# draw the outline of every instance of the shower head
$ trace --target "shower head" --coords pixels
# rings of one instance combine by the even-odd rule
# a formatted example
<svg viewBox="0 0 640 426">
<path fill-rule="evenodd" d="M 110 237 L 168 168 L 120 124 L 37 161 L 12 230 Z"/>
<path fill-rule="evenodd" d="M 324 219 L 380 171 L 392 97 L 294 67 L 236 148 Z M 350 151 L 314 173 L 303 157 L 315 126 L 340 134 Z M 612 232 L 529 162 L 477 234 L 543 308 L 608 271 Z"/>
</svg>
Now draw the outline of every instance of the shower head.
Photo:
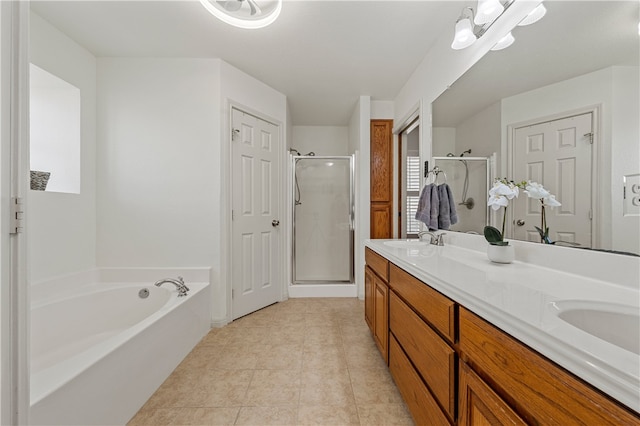
<svg viewBox="0 0 640 426">
<path fill-rule="evenodd" d="M 293 148 L 289 148 L 289 152 L 293 152 L 297 155 L 300 156 L 300 152 L 297 150 Z"/>
<path fill-rule="evenodd" d="M 466 154 L 471 154 L 472 150 L 471 152 L 471 149 L 469 149 L 465 151 L 460 154 L 460 157 L 463 157 L 465 153 Z"/>
</svg>

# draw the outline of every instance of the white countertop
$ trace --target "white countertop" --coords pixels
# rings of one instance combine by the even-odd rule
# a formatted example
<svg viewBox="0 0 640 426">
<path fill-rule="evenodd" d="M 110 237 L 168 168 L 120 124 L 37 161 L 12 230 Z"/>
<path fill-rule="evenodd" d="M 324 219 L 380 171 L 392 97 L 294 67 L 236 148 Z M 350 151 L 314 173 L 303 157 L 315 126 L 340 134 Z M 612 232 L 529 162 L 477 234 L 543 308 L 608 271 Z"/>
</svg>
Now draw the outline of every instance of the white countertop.
<svg viewBox="0 0 640 426">
<path fill-rule="evenodd" d="M 628 313 L 640 312 L 640 291 L 636 287 L 609 282 L 575 273 L 552 269 L 516 260 L 510 264 L 497 264 L 489 261 L 485 252 L 478 250 L 478 243 L 473 249 L 447 243 L 445 238 L 445 246 L 424 245 L 408 248 L 402 248 L 385 245 L 383 240 L 366 240 L 365 245 L 440 292 L 537 351 L 640 414 L 640 355 L 610 343 L 569 324 L 557 316 L 556 305 L 578 303 L 582 306 L 619 306 Z M 555 251 L 559 256 L 569 252 L 570 262 L 575 263 L 584 251 L 573 248 L 573 252 Z M 630 259 L 629 264 L 637 269 L 637 259 Z M 635 339 L 640 340 L 640 336 L 629 336 L 635 347 Z M 592 260 L 592 253 L 585 257 Z"/>
</svg>

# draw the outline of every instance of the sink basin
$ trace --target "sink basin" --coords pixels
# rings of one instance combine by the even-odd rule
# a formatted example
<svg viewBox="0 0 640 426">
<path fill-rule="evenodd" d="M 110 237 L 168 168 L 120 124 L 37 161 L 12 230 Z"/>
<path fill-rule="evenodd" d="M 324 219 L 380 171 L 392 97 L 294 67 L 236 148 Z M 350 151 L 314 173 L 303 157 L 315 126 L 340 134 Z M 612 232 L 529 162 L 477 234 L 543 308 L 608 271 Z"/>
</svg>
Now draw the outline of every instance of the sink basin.
<svg viewBox="0 0 640 426">
<path fill-rule="evenodd" d="M 409 248 L 407 249 L 416 248 L 420 248 L 428 246 L 429 242 L 418 240 L 396 240 L 392 241 L 385 241 L 384 244 L 391 247 L 402 248 Z"/>
<path fill-rule="evenodd" d="M 557 316 L 562 320 L 592 335 L 633 353 L 640 355 L 640 309 L 632 306 L 590 301 L 560 301 L 552 303 Z"/>
</svg>

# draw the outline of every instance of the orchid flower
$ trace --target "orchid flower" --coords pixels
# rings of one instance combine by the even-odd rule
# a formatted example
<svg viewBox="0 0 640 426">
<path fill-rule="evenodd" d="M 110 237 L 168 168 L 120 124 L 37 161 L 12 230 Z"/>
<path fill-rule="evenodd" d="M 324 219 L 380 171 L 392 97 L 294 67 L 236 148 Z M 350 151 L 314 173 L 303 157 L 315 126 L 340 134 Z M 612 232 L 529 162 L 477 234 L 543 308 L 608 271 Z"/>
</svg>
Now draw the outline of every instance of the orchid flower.
<svg viewBox="0 0 640 426">
<path fill-rule="evenodd" d="M 484 231 L 485 237 L 490 244 L 499 245 L 505 245 L 508 243 L 504 241 L 504 236 L 506 217 L 506 210 L 510 200 L 518 197 L 519 193 L 519 188 L 523 184 L 517 184 L 504 178 L 502 179 L 496 179 L 496 180 L 493 186 L 489 191 L 489 196 L 487 204 L 489 206 L 495 211 L 499 210 L 501 206 L 505 208 L 502 225 L 502 232 L 491 226 L 486 226 Z"/>
<path fill-rule="evenodd" d="M 525 192 L 530 198 L 534 198 L 539 200 L 541 204 L 541 227 L 535 227 L 541 238 L 541 242 L 548 244 L 553 244 L 549 238 L 549 229 L 546 223 L 546 216 L 545 207 L 548 206 L 552 208 L 562 205 L 556 200 L 555 195 L 553 195 L 540 184 L 532 181 L 527 181 L 525 187 Z"/>
</svg>

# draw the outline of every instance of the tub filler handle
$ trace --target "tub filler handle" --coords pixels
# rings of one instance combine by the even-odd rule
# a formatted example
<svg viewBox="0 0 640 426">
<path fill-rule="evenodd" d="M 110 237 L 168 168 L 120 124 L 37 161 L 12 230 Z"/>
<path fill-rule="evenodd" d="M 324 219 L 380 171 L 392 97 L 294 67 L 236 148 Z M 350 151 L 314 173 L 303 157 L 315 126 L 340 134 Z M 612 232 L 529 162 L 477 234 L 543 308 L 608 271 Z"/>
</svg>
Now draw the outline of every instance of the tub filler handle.
<svg viewBox="0 0 640 426">
<path fill-rule="evenodd" d="M 180 275 L 177 279 L 171 278 L 165 278 L 158 281 L 153 285 L 160 287 L 163 283 L 170 283 L 176 286 L 178 293 L 178 297 L 186 296 L 189 289 L 185 284 L 183 279 Z"/>
</svg>

